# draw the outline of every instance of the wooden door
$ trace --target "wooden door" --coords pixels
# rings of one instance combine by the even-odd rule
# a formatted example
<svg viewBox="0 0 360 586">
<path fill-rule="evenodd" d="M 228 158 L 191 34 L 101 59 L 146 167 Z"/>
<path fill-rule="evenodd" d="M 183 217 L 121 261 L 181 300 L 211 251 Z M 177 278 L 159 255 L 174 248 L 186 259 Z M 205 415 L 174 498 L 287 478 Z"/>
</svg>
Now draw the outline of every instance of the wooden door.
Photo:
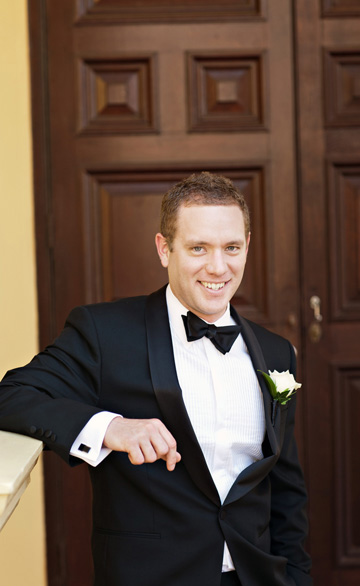
<svg viewBox="0 0 360 586">
<path fill-rule="evenodd" d="M 68 312 L 74 305 L 151 292 L 167 281 L 156 255 L 152 237 L 157 230 L 161 197 L 171 184 L 192 172 L 208 169 L 231 177 L 242 188 L 251 208 L 253 229 L 251 246 L 245 279 L 234 301 L 240 313 L 285 335 L 300 349 L 300 311 L 294 118 L 292 10 L 287 0 L 274 2 L 229 0 L 221 2 L 210 0 L 194 2 L 168 0 L 129 2 L 117 0 L 29 0 L 31 43 L 39 303 L 41 346 L 48 343 L 61 328 Z M 48 453 L 45 459 L 49 586 L 90 585 L 92 573 L 90 550 L 90 493 L 85 465 L 71 471 Z M 302 449 L 302 407 L 304 391 L 299 400 L 298 437 Z"/>
<path fill-rule="evenodd" d="M 303 378 L 307 390 L 306 399 L 305 445 L 311 531 L 310 548 L 315 561 L 313 574 L 316 584 L 330 586 L 357 586 L 360 582 L 360 434 L 358 421 L 360 408 L 360 2 L 344 0 L 323 0 L 317 3 L 310 0 L 297 0 L 296 5 L 297 64 L 300 181 L 303 312 Z M 320 297 L 322 321 L 315 320 L 309 301 L 314 295 Z M 317 341 L 316 328 L 322 337 Z"/>
</svg>

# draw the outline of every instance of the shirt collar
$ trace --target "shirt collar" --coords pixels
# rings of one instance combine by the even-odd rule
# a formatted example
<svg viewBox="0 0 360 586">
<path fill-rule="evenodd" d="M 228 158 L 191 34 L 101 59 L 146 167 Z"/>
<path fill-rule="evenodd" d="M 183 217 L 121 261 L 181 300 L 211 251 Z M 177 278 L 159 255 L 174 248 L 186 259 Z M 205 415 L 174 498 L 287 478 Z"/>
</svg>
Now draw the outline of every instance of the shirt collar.
<svg viewBox="0 0 360 586">
<path fill-rule="evenodd" d="M 170 324 L 171 328 L 182 341 L 188 343 L 187 340 L 183 321 L 181 315 L 187 315 L 188 309 L 184 306 L 182 304 L 174 294 L 171 289 L 170 285 L 168 285 L 166 291 L 166 299 Z M 212 322 L 217 326 L 226 326 L 236 324 L 230 313 L 230 304 L 228 304 L 226 311 L 216 322 Z"/>
</svg>

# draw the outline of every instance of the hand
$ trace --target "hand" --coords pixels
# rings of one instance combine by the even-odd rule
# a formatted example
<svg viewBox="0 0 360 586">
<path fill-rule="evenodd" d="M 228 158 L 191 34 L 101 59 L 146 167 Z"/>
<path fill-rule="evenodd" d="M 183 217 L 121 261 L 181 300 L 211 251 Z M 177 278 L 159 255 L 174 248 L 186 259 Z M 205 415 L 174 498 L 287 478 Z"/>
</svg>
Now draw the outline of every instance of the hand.
<svg viewBox="0 0 360 586">
<path fill-rule="evenodd" d="M 165 460 L 168 471 L 174 470 L 176 464 L 182 459 L 176 449 L 177 445 L 175 440 L 172 435 L 161 421 L 157 419 L 130 419 L 118 417 L 112 420 L 107 429 L 104 439 L 103 445 L 106 447 L 116 451 L 127 452 L 131 463 L 135 465 L 140 465 L 144 463 L 152 463 L 159 459 Z"/>
</svg>

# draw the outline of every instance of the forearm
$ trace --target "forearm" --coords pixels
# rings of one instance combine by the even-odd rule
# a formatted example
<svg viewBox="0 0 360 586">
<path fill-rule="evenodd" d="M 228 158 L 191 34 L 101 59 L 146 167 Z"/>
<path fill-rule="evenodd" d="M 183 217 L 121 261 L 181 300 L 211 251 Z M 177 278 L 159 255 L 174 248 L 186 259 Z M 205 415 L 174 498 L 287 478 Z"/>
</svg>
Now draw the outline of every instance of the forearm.
<svg viewBox="0 0 360 586">
<path fill-rule="evenodd" d="M 42 441 L 46 446 L 59 454 L 65 461 L 69 462 L 69 451 L 76 437 L 92 416 L 99 411 L 96 407 L 65 398 L 59 398 L 55 399 L 38 392 L 30 387 L 25 385 L 8 386 L 3 382 L 0 386 L 0 429 L 36 438 Z"/>
<path fill-rule="evenodd" d="M 41 440 L 50 448 L 58 452 L 64 459 L 68 460 L 70 448 L 75 439 L 90 418 L 100 410 L 97 406 L 100 383 L 100 353 L 97 347 L 97 339 L 95 329 L 86 309 L 80 308 L 71 313 L 63 331 L 54 343 L 36 356 L 28 365 L 8 372 L 0 384 L 0 428 L 6 430 L 36 437 Z"/>
</svg>

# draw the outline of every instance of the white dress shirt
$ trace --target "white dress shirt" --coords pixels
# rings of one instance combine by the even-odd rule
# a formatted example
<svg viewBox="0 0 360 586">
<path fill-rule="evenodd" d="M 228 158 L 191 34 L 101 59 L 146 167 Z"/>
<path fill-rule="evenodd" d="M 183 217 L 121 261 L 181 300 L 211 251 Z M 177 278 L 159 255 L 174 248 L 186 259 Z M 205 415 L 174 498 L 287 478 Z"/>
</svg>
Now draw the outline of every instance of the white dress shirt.
<svg viewBox="0 0 360 586">
<path fill-rule="evenodd" d="M 209 339 L 205 337 L 192 343 L 187 341 L 182 316 L 187 314 L 187 310 L 174 295 L 168 285 L 166 296 L 176 369 L 186 408 L 199 443 L 222 502 L 225 498 L 236 478 L 248 465 L 263 458 L 262 447 L 265 431 L 265 420 L 262 394 L 243 337 L 239 335 L 229 352 L 225 355 L 218 351 Z M 118 414 L 103 412 L 93 416 L 76 439 L 71 449 L 71 454 L 84 460 L 95 467 L 109 454 L 110 450 L 101 446 L 108 424 Z M 227 326 L 235 323 L 228 307 L 224 315 L 214 323 L 218 326 Z M 223 571 L 228 571 L 234 568 L 226 543 L 224 548 Z M 83 445 L 88 446 L 88 452 L 83 451 Z"/>
<path fill-rule="evenodd" d="M 265 431 L 265 419 L 262 395 L 247 348 L 241 335 L 235 341 L 230 351 L 224 355 L 216 349 L 211 340 L 205 337 L 192 343 L 187 341 L 184 325 L 181 315 L 186 315 L 187 311 L 168 288 L 166 294 L 177 375 L 183 394 L 183 399 L 196 435 L 222 502 L 224 501 L 230 489 L 240 472 L 252 463 L 263 458 L 262 447 Z M 228 307 L 224 315 L 215 322 L 215 326 L 226 326 L 235 324 Z M 234 569 L 228 549 L 225 543 L 223 571 Z"/>
</svg>

